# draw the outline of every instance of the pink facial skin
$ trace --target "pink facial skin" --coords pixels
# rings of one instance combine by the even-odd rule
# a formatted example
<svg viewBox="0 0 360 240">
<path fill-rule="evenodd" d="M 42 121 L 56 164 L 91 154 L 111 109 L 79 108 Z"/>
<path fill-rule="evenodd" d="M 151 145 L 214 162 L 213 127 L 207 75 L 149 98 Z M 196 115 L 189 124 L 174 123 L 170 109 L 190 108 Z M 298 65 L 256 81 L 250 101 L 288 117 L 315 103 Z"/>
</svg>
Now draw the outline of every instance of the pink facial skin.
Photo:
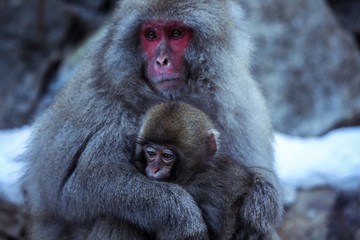
<svg viewBox="0 0 360 240">
<path fill-rule="evenodd" d="M 141 44 L 146 56 L 147 64 L 146 72 L 148 80 L 152 83 L 157 90 L 161 92 L 178 89 L 186 83 L 186 71 L 184 63 L 184 54 L 192 38 L 193 34 L 192 29 L 183 22 L 177 21 L 171 21 L 153 20 L 144 23 L 141 33 Z"/>
</svg>

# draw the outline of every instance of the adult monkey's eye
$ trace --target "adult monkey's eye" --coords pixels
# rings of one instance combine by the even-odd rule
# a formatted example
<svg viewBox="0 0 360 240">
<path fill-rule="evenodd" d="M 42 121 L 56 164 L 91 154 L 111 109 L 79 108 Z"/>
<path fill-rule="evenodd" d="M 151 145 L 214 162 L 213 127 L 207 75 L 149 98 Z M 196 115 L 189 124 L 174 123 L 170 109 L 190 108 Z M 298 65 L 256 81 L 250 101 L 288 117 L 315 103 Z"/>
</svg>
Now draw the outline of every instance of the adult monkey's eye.
<svg viewBox="0 0 360 240">
<path fill-rule="evenodd" d="M 148 30 L 146 33 L 146 38 L 151 41 L 152 40 L 156 39 L 158 37 L 156 33 L 152 30 Z"/>
<path fill-rule="evenodd" d="M 173 30 L 171 34 L 171 38 L 177 39 L 182 37 L 183 34 L 182 31 L 181 31 L 177 29 Z"/>
</svg>

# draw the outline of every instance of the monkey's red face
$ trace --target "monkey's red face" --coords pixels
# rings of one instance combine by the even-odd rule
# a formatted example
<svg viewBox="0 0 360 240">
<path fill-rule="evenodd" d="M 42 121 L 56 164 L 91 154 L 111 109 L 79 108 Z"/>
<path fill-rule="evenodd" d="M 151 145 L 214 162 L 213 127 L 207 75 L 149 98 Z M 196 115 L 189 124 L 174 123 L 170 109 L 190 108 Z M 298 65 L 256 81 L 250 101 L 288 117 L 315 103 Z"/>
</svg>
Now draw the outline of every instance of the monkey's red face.
<svg viewBox="0 0 360 240">
<path fill-rule="evenodd" d="M 193 30 L 183 22 L 175 21 L 152 20 L 144 23 L 141 33 L 141 44 L 147 60 L 146 73 L 148 79 L 158 91 L 163 92 L 171 90 L 175 90 L 186 84 L 187 78 L 187 71 L 184 59 L 184 54 L 192 38 Z"/>
</svg>

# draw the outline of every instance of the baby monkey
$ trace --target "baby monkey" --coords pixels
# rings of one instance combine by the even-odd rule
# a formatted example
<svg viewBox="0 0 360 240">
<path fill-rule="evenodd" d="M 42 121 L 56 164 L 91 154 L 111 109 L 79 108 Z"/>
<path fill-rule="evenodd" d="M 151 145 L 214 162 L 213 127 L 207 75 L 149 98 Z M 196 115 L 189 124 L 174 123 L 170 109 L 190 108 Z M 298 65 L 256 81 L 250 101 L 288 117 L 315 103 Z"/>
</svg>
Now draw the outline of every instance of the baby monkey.
<svg viewBox="0 0 360 240">
<path fill-rule="evenodd" d="M 217 154 L 219 134 L 210 118 L 203 111 L 183 102 L 170 102 L 157 105 L 148 112 L 139 133 L 134 161 L 135 166 L 150 179 L 169 182 L 181 185 L 191 194 L 203 213 L 204 219 L 208 227 L 210 239 L 239 239 L 243 237 L 234 234 L 241 228 L 246 228 L 242 225 L 240 207 L 243 199 L 252 183 L 252 176 L 247 167 L 234 160 L 229 156 Z"/>
</svg>

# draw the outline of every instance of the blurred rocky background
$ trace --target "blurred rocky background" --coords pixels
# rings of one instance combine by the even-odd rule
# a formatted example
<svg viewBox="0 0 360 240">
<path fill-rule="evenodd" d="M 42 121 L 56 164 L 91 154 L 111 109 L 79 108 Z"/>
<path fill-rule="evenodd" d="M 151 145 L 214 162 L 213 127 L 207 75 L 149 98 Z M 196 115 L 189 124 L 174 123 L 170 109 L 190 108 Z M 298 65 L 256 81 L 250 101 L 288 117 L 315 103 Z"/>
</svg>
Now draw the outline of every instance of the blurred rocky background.
<svg viewBox="0 0 360 240">
<path fill-rule="evenodd" d="M 323 134 L 337 127 L 360 124 L 360 53 L 360 1 L 356 0 L 337 1 L 333 0 L 306 0 L 284 1 L 280 0 L 252 1 L 245 1 L 251 21 L 249 28 L 252 32 L 257 46 L 256 53 L 256 64 L 254 70 L 255 77 L 262 85 L 272 113 L 273 124 L 278 131 L 292 135 L 311 136 Z"/>
<path fill-rule="evenodd" d="M 255 77 L 261 86 L 270 109 L 275 130 L 284 134 L 303 137 L 323 135 L 332 130 L 340 127 L 360 125 L 360 0 L 240 0 L 246 10 L 250 21 L 247 27 L 254 38 L 256 48 L 253 71 Z M 9 129 L 31 124 L 35 116 L 44 110 L 77 66 L 82 56 L 90 50 L 96 32 L 104 26 L 115 4 L 116 0 L 0 0 L 0 129 Z M 318 240 L 353 239 L 360 240 L 360 190 L 341 190 L 328 186 L 322 186 L 310 189 L 298 189 L 294 200 L 287 203 L 284 221 L 278 230 L 283 239 L 301 239 Z M 0 198 L 0 240 L 20 239 L 24 234 L 24 216 L 21 210 L 21 206 Z"/>
</svg>

